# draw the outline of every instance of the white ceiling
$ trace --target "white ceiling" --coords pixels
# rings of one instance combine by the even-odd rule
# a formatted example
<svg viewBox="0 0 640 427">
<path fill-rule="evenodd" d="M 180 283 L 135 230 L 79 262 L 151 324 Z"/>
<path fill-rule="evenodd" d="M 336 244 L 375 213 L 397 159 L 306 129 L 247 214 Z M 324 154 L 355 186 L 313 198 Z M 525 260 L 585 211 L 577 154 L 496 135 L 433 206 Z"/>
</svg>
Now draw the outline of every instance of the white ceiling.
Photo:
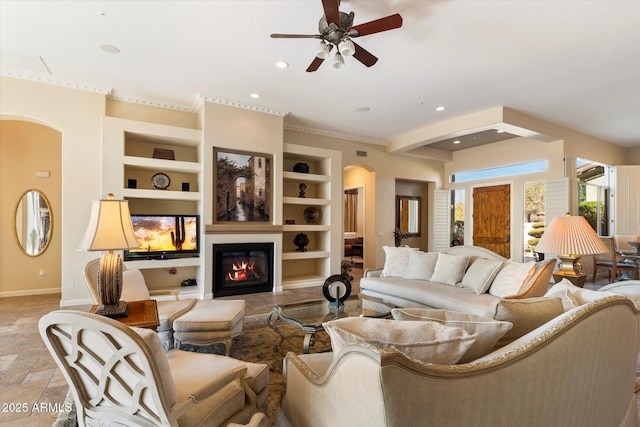
<svg viewBox="0 0 640 427">
<path fill-rule="evenodd" d="M 194 111 L 203 97 L 286 114 L 285 125 L 381 144 L 414 130 L 453 118 L 500 106 L 504 106 L 628 147 L 640 146 L 640 1 L 543 1 L 539 0 L 497 1 L 396 1 L 342 0 L 341 11 L 355 11 L 355 25 L 399 12 L 404 20 L 402 28 L 359 38 L 355 41 L 380 59 L 371 69 L 348 57 L 343 69 L 334 69 L 329 59 L 314 73 L 304 72 L 316 54 L 317 39 L 271 39 L 270 33 L 316 34 L 323 11 L 321 0 L 286 1 L 0 1 L 1 74 L 109 93 L 112 98 Z M 107 44 L 120 48 L 120 54 L 105 53 L 99 46 Z M 290 64 L 286 70 L 275 68 L 275 62 L 282 60 Z M 258 100 L 248 97 L 253 91 L 262 95 Z M 447 106 L 444 112 L 434 111 L 440 105 Z"/>
</svg>

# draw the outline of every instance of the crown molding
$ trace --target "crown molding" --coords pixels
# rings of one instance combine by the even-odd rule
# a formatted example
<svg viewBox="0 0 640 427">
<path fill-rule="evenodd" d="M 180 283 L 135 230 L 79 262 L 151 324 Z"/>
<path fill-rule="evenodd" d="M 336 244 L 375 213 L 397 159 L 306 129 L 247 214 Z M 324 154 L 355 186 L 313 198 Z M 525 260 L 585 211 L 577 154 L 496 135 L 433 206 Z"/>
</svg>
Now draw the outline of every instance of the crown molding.
<svg viewBox="0 0 640 427">
<path fill-rule="evenodd" d="M 43 77 L 16 72 L 6 71 L 1 71 L 0 75 L 13 78 L 31 81 L 40 83 L 81 90 L 107 95 L 111 94 L 113 90 L 112 88 L 104 88 L 83 84 L 66 82 L 46 77 Z"/>
<path fill-rule="evenodd" d="M 108 95 L 108 98 L 119 101 L 138 104 L 155 107 L 174 110 L 192 113 L 196 111 L 193 106 L 189 106 L 165 102 L 161 102 L 149 99 L 128 96 L 118 95 L 112 93 Z"/>
<path fill-rule="evenodd" d="M 288 112 L 283 112 L 272 109 L 254 105 L 240 102 L 228 99 L 217 97 L 204 96 L 200 96 L 201 99 L 200 104 L 203 102 L 209 102 L 232 107 L 250 110 L 253 111 L 270 114 L 283 117 L 283 116 L 287 116 Z"/>
<path fill-rule="evenodd" d="M 289 125 L 285 124 L 283 129 L 294 131 L 322 136 L 325 136 L 340 139 L 359 142 L 375 145 L 386 146 L 388 145 L 388 141 L 383 140 L 379 140 L 357 136 L 344 134 L 317 129 L 298 126 Z"/>
</svg>

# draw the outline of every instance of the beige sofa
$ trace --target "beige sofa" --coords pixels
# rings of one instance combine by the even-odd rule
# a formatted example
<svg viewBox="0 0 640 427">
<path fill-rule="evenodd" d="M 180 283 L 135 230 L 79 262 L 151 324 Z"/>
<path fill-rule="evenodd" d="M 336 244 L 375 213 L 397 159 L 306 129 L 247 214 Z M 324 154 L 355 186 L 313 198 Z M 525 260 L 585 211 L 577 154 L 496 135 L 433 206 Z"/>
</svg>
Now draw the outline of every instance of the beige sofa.
<svg viewBox="0 0 640 427">
<path fill-rule="evenodd" d="M 634 386 L 640 341 L 640 313 L 630 300 L 622 296 L 612 295 L 571 309 L 504 347 L 469 363 L 454 365 L 437 365 L 410 359 L 394 349 L 380 350 L 364 345 L 350 345 L 337 354 L 325 353 L 303 355 L 287 354 L 283 364 L 287 390 L 275 426 L 317 427 L 352 426 L 511 426 L 636 426 L 638 422 Z"/>
<path fill-rule="evenodd" d="M 491 287 L 485 291 L 478 294 L 474 290 L 462 287 L 459 282 L 455 285 L 433 282 L 430 278 L 425 280 L 395 276 L 389 277 L 383 277 L 383 269 L 370 269 L 365 271 L 360 283 L 360 290 L 362 294 L 382 299 L 401 307 L 427 307 L 457 311 L 494 318 L 497 310 L 497 306 L 502 297 L 491 294 Z M 548 290 L 552 273 L 555 265 L 555 258 L 535 263 L 533 274 L 519 287 L 518 291 L 503 297 L 520 299 L 543 296 Z M 469 257 L 469 265 L 466 270 L 467 274 L 473 274 L 471 268 L 477 259 L 493 260 L 505 263 L 510 263 L 507 259 L 493 252 L 483 248 L 474 246 L 455 246 L 440 252 L 461 257 Z"/>
</svg>

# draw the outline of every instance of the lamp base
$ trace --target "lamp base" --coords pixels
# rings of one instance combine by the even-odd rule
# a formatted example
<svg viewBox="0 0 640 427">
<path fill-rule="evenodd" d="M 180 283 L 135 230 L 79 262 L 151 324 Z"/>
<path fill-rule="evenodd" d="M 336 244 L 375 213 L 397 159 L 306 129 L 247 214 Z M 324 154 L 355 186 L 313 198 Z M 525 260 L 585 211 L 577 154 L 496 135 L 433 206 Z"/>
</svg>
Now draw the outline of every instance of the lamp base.
<svg viewBox="0 0 640 427">
<path fill-rule="evenodd" d="M 115 304 L 100 304 L 95 311 L 95 314 L 101 315 L 112 318 L 120 318 L 128 316 L 129 308 L 129 304 L 125 301 L 119 301 Z"/>
<path fill-rule="evenodd" d="M 559 262 L 559 271 L 566 275 L 574 275 L 578 276 L 582 275 L 582 267 L 579 261 L 581 257 L 578 255 L 574 255 L 558 254 L 557 257 L 560 261 Z"/>
</svg>

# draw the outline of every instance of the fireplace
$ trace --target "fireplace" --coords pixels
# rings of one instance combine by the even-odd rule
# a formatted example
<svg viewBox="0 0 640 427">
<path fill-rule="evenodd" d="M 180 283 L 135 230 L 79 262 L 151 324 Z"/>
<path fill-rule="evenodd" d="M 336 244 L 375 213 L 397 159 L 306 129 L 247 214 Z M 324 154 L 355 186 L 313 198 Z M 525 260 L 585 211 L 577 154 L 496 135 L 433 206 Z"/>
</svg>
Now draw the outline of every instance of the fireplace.
<svg viewBox="0 0 640 427">
<path fill-rule="evenodd" d="M 232 244 L 213 244 L 213 297 L 237 295 L 261 292 L 271 292 L 273 288 L 273 273 L 274 243 L 234 243 Z"/>
</svg>

